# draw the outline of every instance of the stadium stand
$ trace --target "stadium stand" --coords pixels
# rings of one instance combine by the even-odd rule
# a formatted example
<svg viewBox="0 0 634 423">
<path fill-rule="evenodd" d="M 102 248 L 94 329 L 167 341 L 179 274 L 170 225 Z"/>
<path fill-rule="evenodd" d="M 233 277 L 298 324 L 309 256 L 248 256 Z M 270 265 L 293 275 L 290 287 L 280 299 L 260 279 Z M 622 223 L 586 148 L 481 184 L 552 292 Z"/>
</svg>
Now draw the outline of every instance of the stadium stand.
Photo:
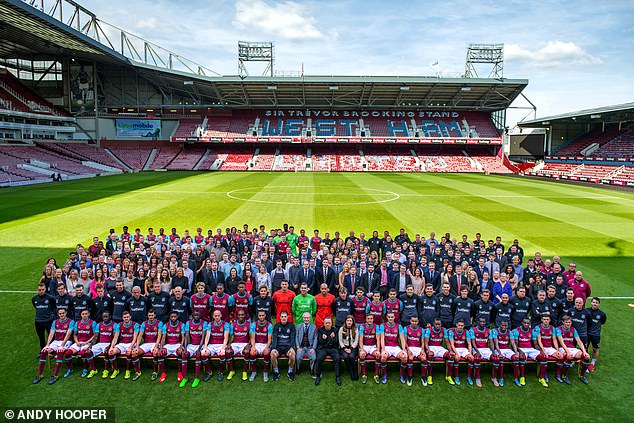
<svg viewBox="0 0 634 423">
<path fill-rule="evenodd" d="M 166 168 L 170 170 L 193 170 L 195 166 L 199 163 L 207 149 L 196 146 L 191 146 L 184 145 L 181 150 L 178 154 L 174 159 Z"/>
<path fill-rule="evenodd" d="M 55 115 L 58 116 L 70 116 L 64 110 L 53 105 L 35 93 L 23 84 L 14 76 L 9 72 L 0 68 L 0 97 L 6 102 L 0 102 L 0 106 L 7 109 L 25 112 Z"/>
<path fill-rule="evenodd" d="M 553 155 L 560 156 L 574 156 L 581 155 L 582 151 L 595 143 L 601 146 L 607 143 L 616 137 L 619 133 L 618 127 L 614 125 L 609 125 L 604 132 L 599 128 L 584 135 L 561 147 L 553 152 Z"/>
<path fill-rule="evenodd" d="M 174 136 L 177 137 L 187 137 L 192 136 L 197 134 L 197 129 L 202 125 L 203 121 L 203 117 L 183 117 L 179 119 L 179 124 L 175 131 Z"/>
<path fill-rule="evenodd" d="M 161 169 L 165 169 L 176 157 L 180 153 L 181 149 L 180 145 L 169 144 L 167 143 L 161 143 L 158 147 L 154 149 L 155 154 L 153 158 L 150 158 L 151 162 L 144 167 L 152 170 Z M 150 152 L 150 157 L 152 154 Z"/>
</svg>

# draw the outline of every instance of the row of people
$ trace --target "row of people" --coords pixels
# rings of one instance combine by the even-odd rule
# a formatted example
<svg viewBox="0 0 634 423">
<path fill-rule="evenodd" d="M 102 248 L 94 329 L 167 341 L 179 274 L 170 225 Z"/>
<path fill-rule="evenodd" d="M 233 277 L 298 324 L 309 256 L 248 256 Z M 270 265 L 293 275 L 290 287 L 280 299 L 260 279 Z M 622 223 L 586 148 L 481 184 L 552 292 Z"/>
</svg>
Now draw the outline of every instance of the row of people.
<svg viewBox="0 0 634 423">
<path fill-rule="evenodd" d="M 331 317 L 325 318 L 323 327 L 317 328 L 311 321 L 311 315 L 307 312 L 302 315 L 303 322 L 295 325 L 288 320 L 288 313 L 283 311 L 274 327 L 263 311 L 259 311 L 254 322 L 247 321 L 245 310 L 239 310 L 235 322 L 223 322 L 220 311 L 214 311 L 211 322 L 204 321 L 196 309 L 187 323 L 179 322 L 177 312 L 171 312 L 169 321 L 164 323 L 156 319 L 154 310 L 148 311 L 148 320 L 140 324 L 133 322 L 129 312 L 125 310 L 122 323 L 114 323 L 108 311 L 104 312 L 100 324 L 91 319 L 88 310 L 82 310 L 80 321 L 72 321 L 61 308 L 52 326 L 49 338 L 39 356 L 38 374 L 32 383 L 40 383 L 48 354 L 55 354 L 56 362 L 49 384 L 56 383 L 63 361 L 67 367 L 64 379 L 73 373 L 73 357 L 79 357 L 84 365 L 81 377 L 92 378 L 97 374 L 95 358 L 103 354 L 104 360 L 103 378 L 115 378 L 119 375 L 118 358 L 125 357 L 126 367 L 124 378 L 136 380 L 141 377 L 141 357 L 150 356 L 154 362 L 151 380 L 166 381 L 165 359 L 172 357 L 178 361 L 178 381 L 181 387 L 187 386 L 189 360 L 193 358 L 195 362 L 193 387 L 198 387 L 204 370 L 204 382 L 211 378 L 211 359 L 218 359 L 217 378 L 222 381 L 225 370 L 229 381 L 235 376 L 234 359 L 243 359 L 242 380 L 256 380 L 256 359 L 262 356 L 264 364 L 264 382 L 268 381 L 268 367 L 271 363 L 274 382 L 280 378 L 279 357 L 288 357 L 288 378 L 293 382 L 303 357 L 309 358 L 316 385 L 320 385 L 323 361 L 328 357 L 334 362 L 336 383 L 341 384 L 340 363 L 343 358 L 353 380 L 357 380 L 357 358 L 363 383 L 367 382 L 367 365 L 374 362 L 374 382 L 387 384 L 387 361 L 393 359 L 400 361 L 400 382 L 412 386 L 414 361 L 421 365 L 421 383 L 425 386 L 433 383 L 431 364 L 436 360 L 444 360 L 446 364 L 446 379 L 449 384 L 460 384 L 459 366 L 462 361 L 467 364 L 467 382 L 482 387 L 480 368 L 482 362 L 492 362 L 492 383 L 496 386 L 504 386 L 504 362 L 512 363 L 516 386 L 525 386 L 524 367 L 527 360 L 538 361 L 540 368 L 539 383 L 548 388 L 547 364 L 551 359 L 557 362 L 557 381 L 570 384 L 568 372 L 577 360 L 581 362 L 580 380 L 587 385 L 586 373 L 590 364 L 590 357 L 569 316 L 564 316 L 560 327 L 550 325 L 550 314 L 543 314 L 539 325 L 531 329 L 530 319 L 524 319 L 518 328 L 509 331 L 509 320 L 503 320 L 498 328 L 492 330 L 481 317 L 474 328 L 468 330 L 460 319 L 452 329 L 445 329 L 437 318 L 428 329 L 420 325 L 418 317 L 414 315 L 407 326 L 401 326 L 395 320 L 395 312 L 387 311 L 385 324 L 376 324 L 372 314 L 367 314 L 365 323 L 357 326 L 352 315 L 348 315 L 340 328 L 335 328 Z"/>
</svg>

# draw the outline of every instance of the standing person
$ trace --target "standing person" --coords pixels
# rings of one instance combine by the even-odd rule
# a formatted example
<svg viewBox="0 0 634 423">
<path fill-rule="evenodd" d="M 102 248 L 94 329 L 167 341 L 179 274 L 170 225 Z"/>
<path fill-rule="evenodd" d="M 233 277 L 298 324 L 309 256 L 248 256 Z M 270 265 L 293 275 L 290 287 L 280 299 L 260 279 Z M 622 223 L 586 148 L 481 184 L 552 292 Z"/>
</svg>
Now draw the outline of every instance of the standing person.
<svg viewBox="0 0 634 423">
<path fill-rule="evenodd" d="M 259 289 L 259 296 L 255 297 L 253 301 L 253 315 L 258 316 L 259 312 L 262 311 L 265 313 L 265 317 L 267 321 L 271 322 L 271 318 L 273 311 L 274 301 L 269 294 L 269 289 L 265 286 L 261 286 Z"/>
<path fill-rule="evenodd" d="M 296 334 L 295 345 L 297 346 L 296 363 L 296 374 L 300 375 L 301 360 L 307 356 L 309 359 L 309 367 L 311 376 L 314 375 L 314 366 L 316 357 L 317 339 L 317 329 L 315 325 L 311 323 L 311 313 L 306 311 L 302 314 L 300 318 L 297 318 L 297 322 L 303 322 L 296 325 Z"/>
<path fill-rule="evenodd" d="M 333 295 L 329 293 L 329 287 L 325 284 L 320 285 L 320 293 L 315 297 L 315 301 L 317 306 L 315 321 L 315 323 L 318 329 L 324 325 L 324 319 L 328 317 L 332 318 L 333 312 L 333 306 L 335 299 Z"/>
<path fill-rule="evenodd" d="M 358 374 L 357 359 L 358 355 L 359 335 L 354 317 L 350 314 L 345 319 L 344 324 L 340 327 L 338 332 L 340 353 L 341 359 L 343 359 L 350 374 L 351 380 L 355 381 L 359 378 Z"/>
<path fill-rule="evenodd" d="M 593 352 L 592 359 L 589 369 L 592 373 L 594 371 L 594 367 L 599 355 L 601 332 L 602 326 L 607 322 L 607 315 L 603 311 L 599 309 L 600 301 L 599 297 L 593 297 L 591 301 L 591 307 L 586 310 L 590 310 L 590 320 L 588 328 L 588 343 L 591 344 Z"/>
<path fill-rule="evenodd" d="M 336 299 L 333 305 L 334 314 L 335 320 L 335 326 L 337 329 L 343 326 L 347 317 L 348 316 L 353 314 L 354 308 L 354 303 L 351 297 L 348 296 L 348 290 L 344 287 L 339 288 L 339 295 Z"/>
<path fill-rule="evenodd" d="M 43 350 L 47 343 L 46 335 L 50 333 L 52 324 L 54 320 L 55 302 L 52 296 L 46 292 L 47 288 L 46 283 L 42 282 L 38 284 L 38 291 L 36 295 L 32 297 L 31 303 L 35 309 L 35 327 L 38 338 L 39 338 L 40 350 Z"/>
<path fill-rule="evenodd" d="M 340 358 L 338 348 L 339 344 L 337 330 L 333 327 L 332 316 L 326 316 L 323 321 L 323 327 L 320 327 L 317 331 L 317 338 L 318 342 L 317 347 L 317 355 L 315 367 L 316 378 L 315 381 L 315 385 L 319 385 L 321 380 L 321 368 L 326 357 L 330 356 L 334 363 L 335 375 L 337 385 L 341 385 L 340 370 Z"/>
<path fill-rule="evenodd" d="M 306 282 L 302 282 L 300 286 L 300 291 L 299 295 L 295 296 L 292 302 L 292 312 L 294 317 L 294 321 L 298 323 L 302 322 L 302 317 L 307 311 L 311 317 L 314 316 L 317 310 L 317 305 L 314 296 L 310 294 L 308 286 Z"/>
<path fill-rule="evenodd" d="M 288 376 L 289 380 L 294 381 L 295 377 L 293 370 L 295 365 L 295 350 L 296 330 L 294 325 L 289 320 L 289 312 L 285 310 L 279 313 L 279 318 L 273 329 L 271 348 L 271 364 L 273 368 L 273 380 L 278 382 L 280 375 L 278 364 L 278 358 L 282 355 L 288 356 Z"/>
<path fill-rule="evenodd" d="M 292 310 L 292 304 L 296 294 L 293 291 L 289 290 L 289 282 L 285 280 L 281 282 L 281 286 L 278 291 L 274 292 L 273 296 L 274 306 L 276 314 L 276 321 L 281 321 L 281 312 L 286 312 L 287 316 L 287 320 L 291 323 L 293 322 L 293 318 L 291 314 Z"/>
<path fill-rule="evenodd" d="M 591 316 L 591 311 L 584 307 L 585 301 L 580 297 L 576 297 L 574 303 L 575 305 L 572 309 L 568 310 L 568 315 L 571 317 L 573 326 L 577 331 L 580 339 L 581 339 L 583 343 L 587 348 L 588 342 L 588 328 L 590 324 Z"/>
<path fill-rule="evenodd" d="M 582 271 L 577 271 L 573 279 L 568 282 L 568 286 L 574 290 L 574 294 L 575 298 L 581 298 L 583 301 L 584 306 L 587 299 L 591 294 L 591 288 L 589 283 L 584 280 Z"/>
</svg>

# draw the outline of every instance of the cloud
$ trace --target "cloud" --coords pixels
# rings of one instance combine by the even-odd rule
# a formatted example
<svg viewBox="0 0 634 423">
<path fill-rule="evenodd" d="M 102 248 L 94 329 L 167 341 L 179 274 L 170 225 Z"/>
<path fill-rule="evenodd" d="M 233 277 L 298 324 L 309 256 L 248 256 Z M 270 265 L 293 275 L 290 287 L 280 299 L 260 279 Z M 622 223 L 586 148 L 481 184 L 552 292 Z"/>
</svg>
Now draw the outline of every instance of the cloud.
<svg viewBox="0 0 634 423">
<path fill-rule="evenodd" d="M 239 0 L 236 2 L 235 13 L 233 24 L 237 27 L 243 29 L 256 29 L 273 36 L 279 36 L 286 39 L 293 40 L 315 40 L 325 38 L 325 34 L 317 28 L 315 19 L 304 7 L 293 1 L 287 1 L 275 4 L 270 4 L 262 0 Z"/>
<path fill-rule="evenodd" d="M 158 28 L 161 24 L 160 24 L 159 20 L 154 17 L 151 17 L 147 19 L 142 19 L 137 22 L 136 24 L 136 28 L 139 29 L 149 29 L 153 30 Z"/>
<path fill-rule="evenodd" d="M 598 65 L 603 63 L 600 58 L 592 55 L 573 42 L 555 41 L 548 41 L 547 43 L 532 49 L 523 47 L 513 43 L 505 45 L 505 59 L 511 62 L 515 61 L 522 62 L 538 67 L 560 67 L 570 65 Z"/>
</svg>

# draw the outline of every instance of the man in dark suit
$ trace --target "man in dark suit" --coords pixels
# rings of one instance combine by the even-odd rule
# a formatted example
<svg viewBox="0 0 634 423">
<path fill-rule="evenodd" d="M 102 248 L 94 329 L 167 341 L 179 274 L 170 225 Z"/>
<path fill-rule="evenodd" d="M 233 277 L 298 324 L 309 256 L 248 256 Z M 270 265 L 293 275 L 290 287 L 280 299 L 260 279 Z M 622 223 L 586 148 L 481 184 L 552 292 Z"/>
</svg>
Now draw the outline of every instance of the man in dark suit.
<svg viewBox="0 0 634 423">
<path fill-rule="evenodd" d="M 295 257 L 291 259 L 293 264 L 288 268 L 289 288 L 293 291 L 297 293 L 299 291 L 300 279 L 300 274 L 303 268 L 299 264 L 299 258 Z"/>
<path fill-rule="evenodd" d="M 306 283 L 310 293 L 314 294 L 316 293 L 315 288 L 316 287 L 315 280 L 315 272 L 309 268 L 309 261 L 305 260 L 303 263 L 302 269 L 299 275 L 300 283 Z"/>
<path fill-rule="evenodd" d="M 424 273 L 424 277 L 427 284 L 432 284 L 435 293 L 439 293 L 441 288 L 441 273 L 436 270 L 436 265 L 434 261 L 430 261 L 428 265 L 428 270 Z"/>
<path fill-rule="evenodd" d="M 503 272 L 506 267 L 508 263 L 508 258 L 503 254 L 503 250 L 500 246 L 496 248 L 495 257 L 495 262 L 499 265 L 501 270 L 499 271 Z"/>
<path fill-rule="evenodd" d="M 485 258 L 481 256 L 481 257 L 478 258 L 478 263 L 474 266 L 473 270 L 475 271 L 480 282 L 483 280 L 483 274 L 489 272 L 485 266 Z"/>
<path fill-rule="evenodd" d="M 362 279 L 356 274 L 357 270 L 355 265 L 350 268 L 350 273 L 344 277 L 343 285 L 347 289 L 348 293 L 352 293 L 356 292 L 356 288 L 362 284 Z"/>
<path fill-rule="evenodd" d="M 361 280 L 361 284 L 365 290 L 366 293 L 374 292 L 379 290 L 380 280 L 380 275 L 374 272 L 374 265 L 370 264 L 368 267 L 368 271 L 362 276 Z"/>
<path fill-rule="evenodd" d="M 333 289 L 334 291 L 335 274 L 334 270 L 329 266 L 329 262 L 327 258 L 324 258 L 322 261 L 321 266 L 317 268 L 315 272 L 316 282 L 316 286 L 319 286 L 324 283 L 328 285 L 330 291 L 334 296 Z"/>
<path fill-rule="evenodd" d="M 392 279 L 392 284 L 391 288 L 396 289 L 398 295 L 405 293 L 406 287 L 411 284 L 411 278 L 406 272 L 407 268 L 406 268 L 405 264 L 401 264 L 399 268 L 399 273 L 395 274 Z"/>
<path fill-rule="evenodd" d="M 213 262 L 211 265 L 211 270 L 206 272 L 204 276 L 205 289 L 206 293 L 211 294 L 216 292 L 216 287 L 219 282 L 224 284 L 225 278 L 224 273 L 218 269 L 218 262 Z"/>
<path fill-rule="evenodd" d="M 466 276 L 462 274 L 462 268 L 457 266 L 455 275 L 450 277 L 449 282 L 450 280 L 450 293 L 457 296 L 460 292 L 460 288 L 468 283 Z"/>
</svg>

